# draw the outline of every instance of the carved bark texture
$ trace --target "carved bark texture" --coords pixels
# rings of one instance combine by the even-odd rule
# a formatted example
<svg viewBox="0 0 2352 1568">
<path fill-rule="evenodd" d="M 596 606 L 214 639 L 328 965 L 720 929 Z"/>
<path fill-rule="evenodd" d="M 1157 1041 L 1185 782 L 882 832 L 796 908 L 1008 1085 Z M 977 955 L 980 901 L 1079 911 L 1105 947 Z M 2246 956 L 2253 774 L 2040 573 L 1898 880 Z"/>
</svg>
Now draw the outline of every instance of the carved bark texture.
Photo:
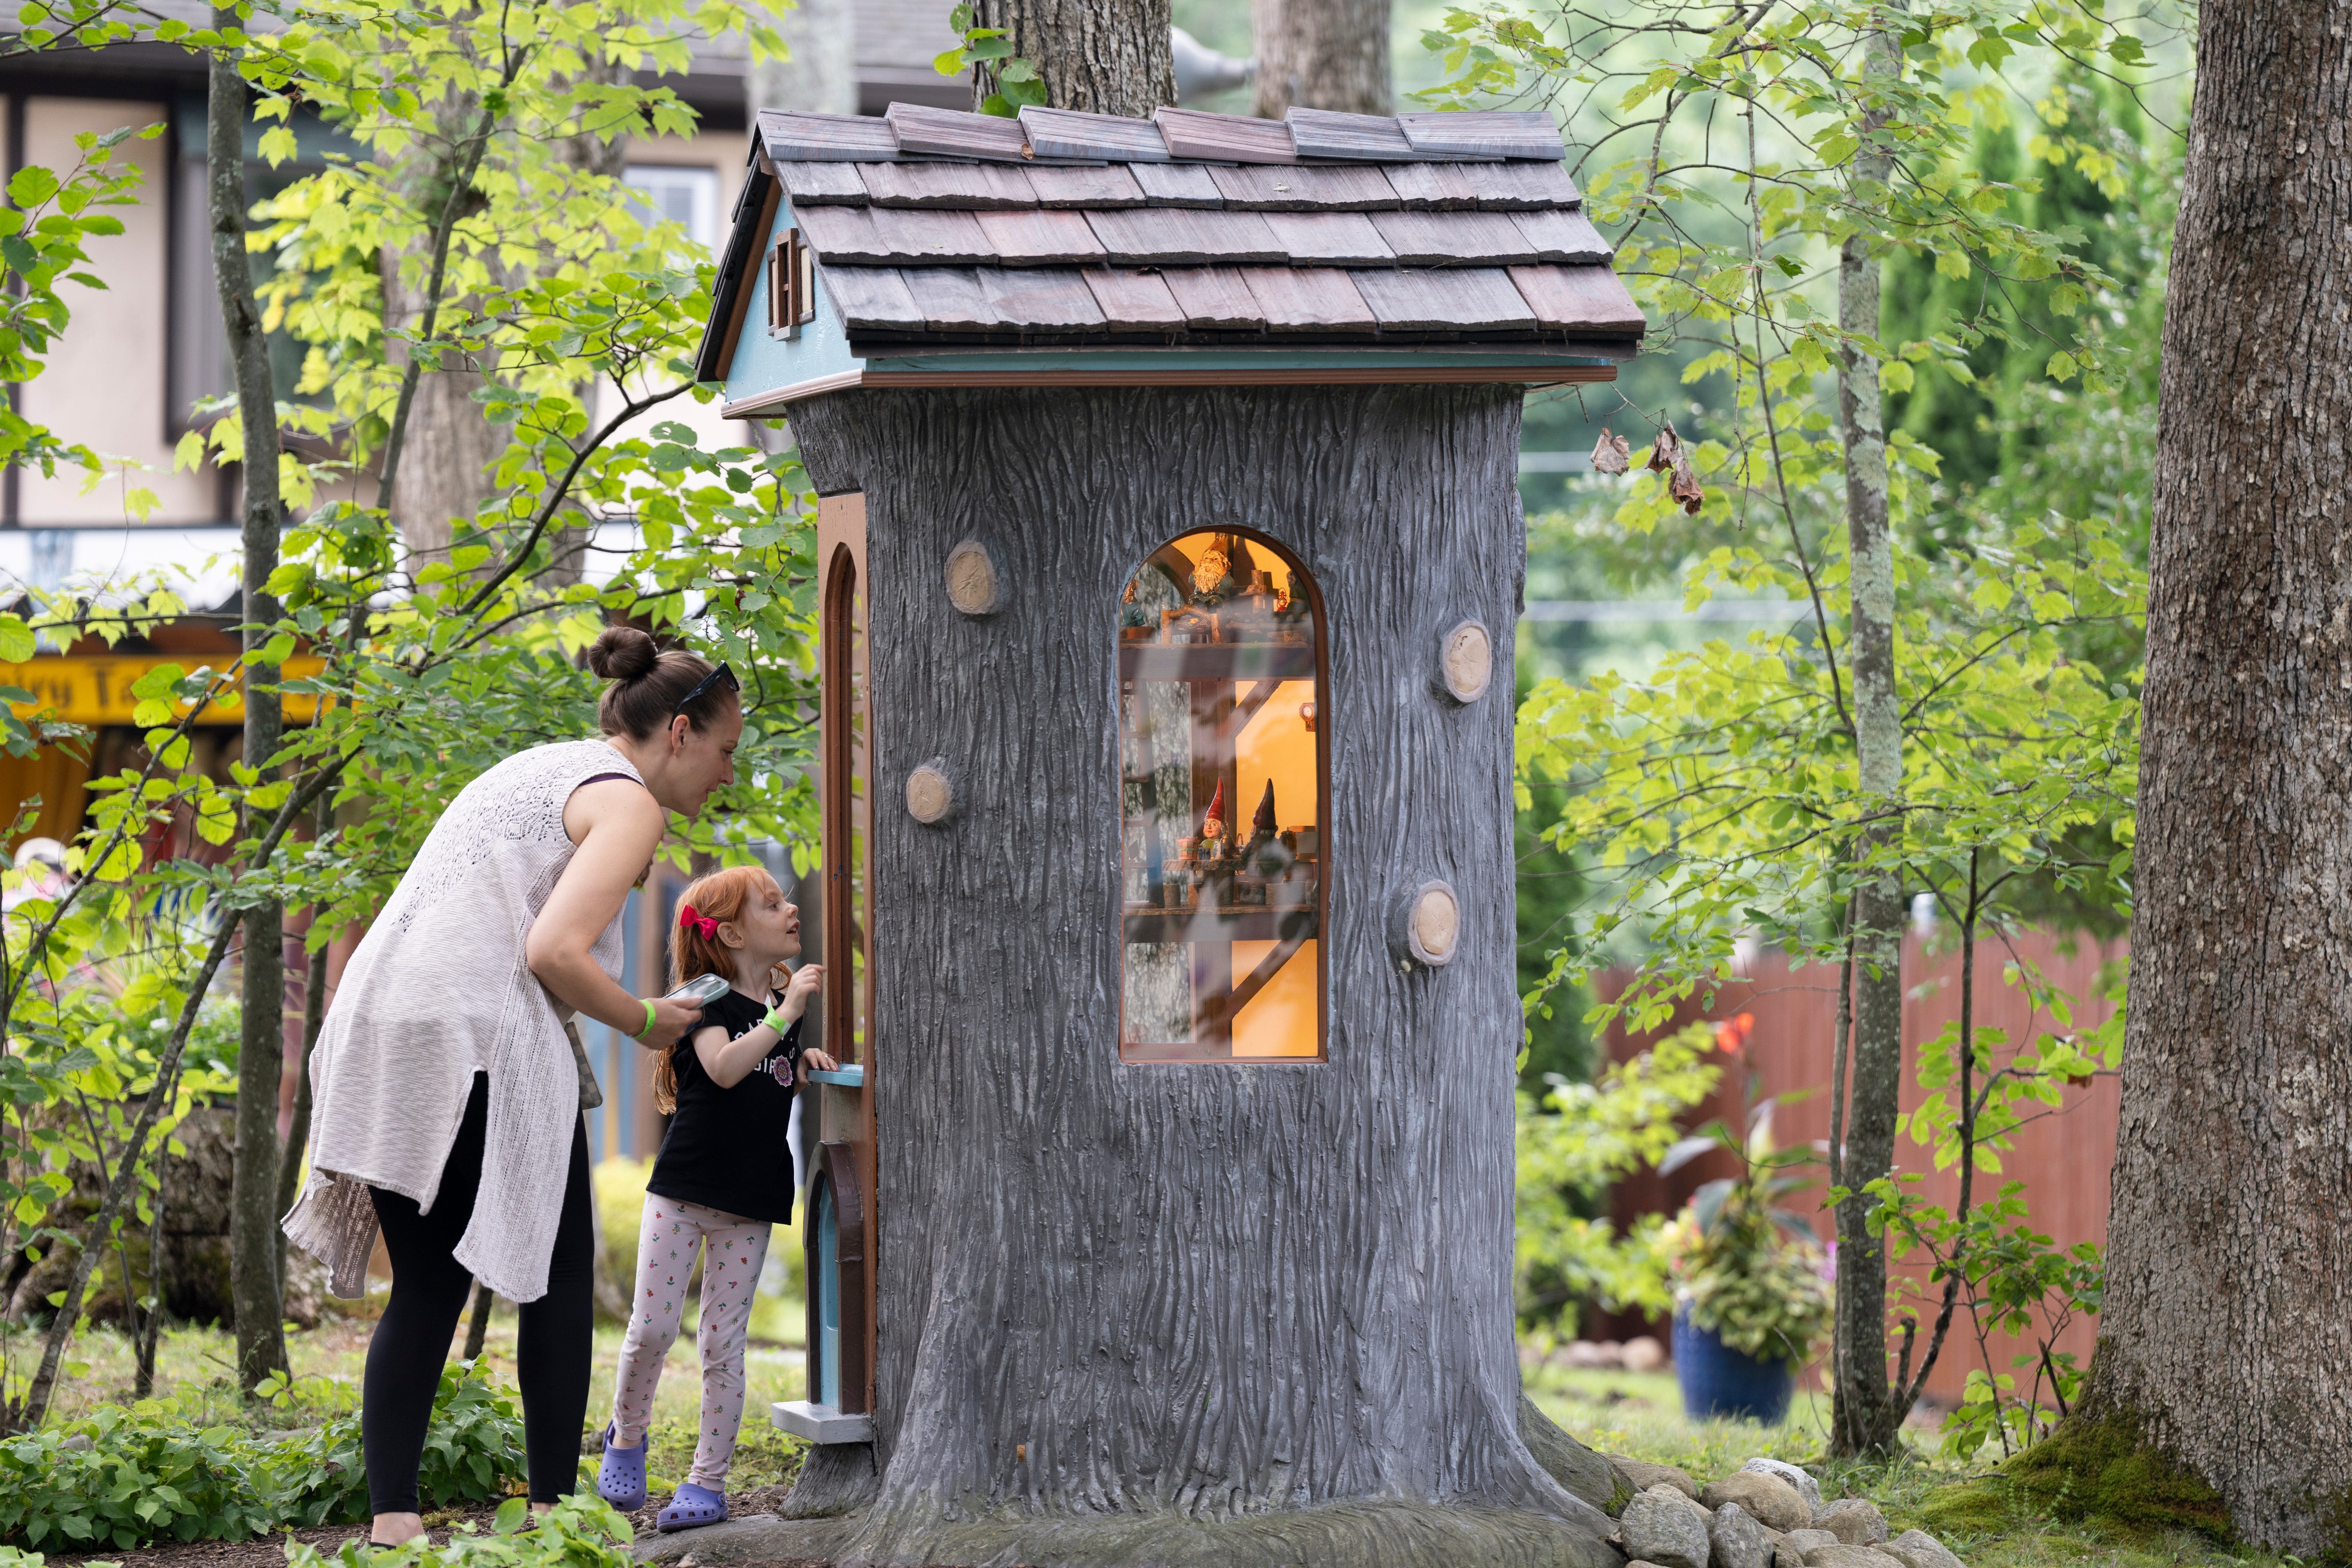
<svg viewBox="0 0 2352 1568">
<path fill-rule="evenodd" d="M 1900 959 L 1904 901 L 1900 881 L 1888 871 L 1864 877 L 1854 891 L 1855 952 L 1852 1037 L 1853 1064 L 1843 1171 L 1846 1185 L 1858 1194 L 1840 1205 L 1832 1451 L 1846 1455 L 1877 1455 L 1895 1446 L 1903 1415 L 1890 1394 L 1885 1340 L 1886 1243 L 1868 1231 L 1863 1187 L 1891 1171 L 1899 1103 L 1903 1009 Z M 1902 724 L 1895 681 L 1894 631 L 1895 597 L 1879 360 L 1851 344 L 1843 353 L 1839 382 L 1852 589 L 1851 677 L 1860 794 L 1864 810 L 1884 813 L 1859 838 L 1858 854 L 1870 856 L 1900 837 Z M 1838 280 L 1842 330 L 1874 342 L 1881 336 L 1881 252 L 1865 235 L 1844 240 Z M 1855 161 L 1855 184 L 1864 189 L 1883 188 L 1893 168 L 1890 150 L 1868 143 Z M 1892 35 L 1882 30 L 1868 37 L 1865 76 L 1890 77 L 1901 68 Z M 1862 119 L 1865 138 L 1883 129 L 1887 116 L 1874 110 Z"/>
<path fill-rule="evenodd" d="M 1523 567 L 1517 388 L 1459 387 L 846 394 L 803 405 L 793 424 L 820 489 L 866 493 L 877 753 L 875 898 L 878 1239 L 877 1490 L 852 1558 L 879 1561 L 1457 1563 L 1471 1560 L 1613 1565 L 1607 1519 L 1558 1483 L 1522 1439 L 1511 1300 L 1513 1065 L 1521 1026 L 1514 987 L 1510 704 L 1450 702 L 1430 679 L 1435 638 L 1465 618 L 1512 625 Z M 1328 661 L 1329 1060 L 1294 1068 L 1121 1064 L 1116 612 L 1129 574 L 1171 537 L 1208 526 L 1256 529 L 1295 552 L 1322 590 Z M 1462 896 L 1458 957 L 1445 969 L 1400 968 L 1383 929 L 1392 898 L 1434 876 Z M 942 589 L 942 562 L 964 538 L 984 540 L 1005 576 L 1008 607 L 982 621 L 956 613 Z M 960 809 L 944 827 L 916 826 L 898 801 L 908 771 L 940 754 L 956 770 Z"/>
<path fill-rule="evenodd" d="M 1046 88 L 1050 107 L 1141 118 L 1176 101 L 1170 30 L 1171 0 L 977 0 L 973 7 L 975 26 L 1006 29 L 1013 57 L 1033 60 Z M 992 71 L 975 70 L 974 108 L 996 88 Z"/>
<path fill-rule="evenodd" d="M 278 563 L 281 506 L 273 377 L 246 247 L 244 132 L 248 111 L 246 88 L 231 56 L 215 51 L 209 66 L 207 135 L 208 213 L 215 278 L 236 382 L 246 454 L 243 464 L 241 615 L 247 661 L 242 754 L 247 764 L 261 768 L 281 744 L 281 712 L 277 666 L 253 661 L 270 637 L 278 608 L 265 588 Z M 244 921 L 236 1176 L 232 1200 L 231 1281 L 236 1308 L 238 1378 L 248 1392 L 268 1373 L 287 1366 L 278 1264 L 276 1110 L 282 1056 L 282 906 L 268 902 L 251 910 Z M 216 26 L 231 25 L 232 14 L 215 12 Z"/>
<path fill-rule="evenodd" d="M 2345 1551 L 2352 1461 L 2352 524 L 2342 495 L 2352 412 L 2352 4 L 2263 2 L 2201 8 L 2196 87 L 2165 327 L 2154 508 L 2133 974 L 2109 1232 L 2108 1287 L 2090 1400 L 2095 1414 L 2123 1417 L 2221 1490 L 2243 1538 L 2308 1557 Z"/>
<path fill-rule="evenodd" d="M 1393 113 L 1390 48 L 1391 0 L 1254 0 L 1253 14 L 1254 45 L 1258 64 L 1252 113 L 1278 119 L 1292 106 L 1364 113 Z"/>
</svg>

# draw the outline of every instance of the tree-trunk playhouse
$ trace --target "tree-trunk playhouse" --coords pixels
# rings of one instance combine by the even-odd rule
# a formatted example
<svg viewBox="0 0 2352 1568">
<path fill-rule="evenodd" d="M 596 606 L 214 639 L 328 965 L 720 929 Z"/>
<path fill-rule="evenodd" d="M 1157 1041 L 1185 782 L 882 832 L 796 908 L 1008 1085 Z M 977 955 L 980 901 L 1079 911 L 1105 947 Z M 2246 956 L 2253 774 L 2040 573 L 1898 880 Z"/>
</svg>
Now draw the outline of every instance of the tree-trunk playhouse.
<svg viewBox="0 0 2352 1568">
<path fill-rule="evenodd" d="M 883 120 L 764 112 L 698 369 L 739 417 L 786 417 L 821 500 L 824 1043 L 845 1065 L 823 1085 L 810 1175 L 811 1393 L 775 1415 L 819 1445 L 782 1514 L 665 1542 L 665 1554 L 897 1563 L 1556 1563 L 1612 1568 L 1609 1468 L 1522 1401 L 1513 1329 L 1514 939 L 1511 658 L 1525 555 L 1515 472 L 1525 387 L 1611 379 L 1643 330 L 1538 114 L 1328 115 L 1255 121 L 1163 110 L 1151 121 L 1032 110 L 1013 121 L 898 106 Z"/>
</svg>

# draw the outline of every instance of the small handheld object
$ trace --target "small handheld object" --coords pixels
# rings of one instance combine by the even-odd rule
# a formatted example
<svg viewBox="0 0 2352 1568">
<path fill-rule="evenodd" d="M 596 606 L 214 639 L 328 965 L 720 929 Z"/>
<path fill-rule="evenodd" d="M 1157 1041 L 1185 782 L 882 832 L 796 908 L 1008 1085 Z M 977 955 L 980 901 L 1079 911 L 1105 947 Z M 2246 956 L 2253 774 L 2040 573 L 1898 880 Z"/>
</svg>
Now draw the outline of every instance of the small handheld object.
<svg viewBox="0 0 2352 1568">
<path fill-rule="evenodd" d="M 686 982 L 667 994 L 665 999 L 678 1001 L 691 1005 L 703 1006 L 729 992 L 732 985 L 724 976 L 715 973 L 707 973 Z"/>
</svg>

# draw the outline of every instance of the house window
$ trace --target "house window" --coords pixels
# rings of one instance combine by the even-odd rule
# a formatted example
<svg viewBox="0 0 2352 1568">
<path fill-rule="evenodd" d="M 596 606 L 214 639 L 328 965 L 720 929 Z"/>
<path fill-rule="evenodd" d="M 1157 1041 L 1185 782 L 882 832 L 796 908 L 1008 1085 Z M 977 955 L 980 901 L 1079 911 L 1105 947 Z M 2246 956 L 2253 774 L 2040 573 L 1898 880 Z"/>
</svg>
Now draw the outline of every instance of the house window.
<svg viewBox="0 0 2352 1568">
<path fill-rule="evenodd" d="M 1126 584 L 1118 618 L 1122 850 L 1122 1059 L 1160 1062 L 1319 1059 L 1325 1052 L 1325 984 L 1319 939 L 1325 907 L 1326 727 L 1322 723 L 1322 632 L 1318 595 L 1304 570 L 1277 547 L 1254 535 L 1222 530 L 1185 534 L 1153 554 Z"/>
<path fill-rule="evenodd" d="M 671 220 L 680 225 L 693 242 L 708 250 L 713 247 L 717 239 L 719 184 L 716 170 L 707 166 L 630 165 L 624 172 L 624 182 L 634 193 L 628 204 L 635 216 L 646 224 Z"/>
<path fill-rule="evenodd" d="M 824 990 L 824 1048 L 843 1064 L 865 1061 L 871 992 L 869 910 L 871 814 L 866 603 L 856 554 L 847 542 L 835 545 L 824 580 L 820 632 L 821 725 L 821 823 L 824 870 L 823 957 L 829 968 Z"/>
</svg>

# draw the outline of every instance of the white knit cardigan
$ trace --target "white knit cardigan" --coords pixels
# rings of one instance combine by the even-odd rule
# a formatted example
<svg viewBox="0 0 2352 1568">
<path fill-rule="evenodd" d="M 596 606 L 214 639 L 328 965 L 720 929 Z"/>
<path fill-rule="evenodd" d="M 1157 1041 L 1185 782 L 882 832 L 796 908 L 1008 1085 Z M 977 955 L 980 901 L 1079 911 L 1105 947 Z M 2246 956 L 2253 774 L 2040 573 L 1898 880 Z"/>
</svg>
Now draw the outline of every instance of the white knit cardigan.
<svg viewBox="0 0 2352 1568">
<path fill-rule="evenodd" d="M 524 950 L 532 923 L 575 851 L 562 821 L 572 791 L 600 773 L 642 778 L 611 744 L 593 740 L 538 746 L 499 763 L 466 787 L 442 816 L 349 963 L 312 1054 L 311 1173 L 283 1226 L 289 1239 L 327 1264 L 334 1295 L 361 1295 L 377 1229 L 370 1186 L 402 1194 L 430 1212 L 478 1071 L 488 1076 L 487 1134 L 478 1195 L 454 1257 L 498 1294 L 520 1303 L 544 1295 L 582 1097 L 562 1007 L 528 968 Z M 618 980 L 624 950 L 617 913 L 592 949 L 599 966 Z"/>
</svg>

